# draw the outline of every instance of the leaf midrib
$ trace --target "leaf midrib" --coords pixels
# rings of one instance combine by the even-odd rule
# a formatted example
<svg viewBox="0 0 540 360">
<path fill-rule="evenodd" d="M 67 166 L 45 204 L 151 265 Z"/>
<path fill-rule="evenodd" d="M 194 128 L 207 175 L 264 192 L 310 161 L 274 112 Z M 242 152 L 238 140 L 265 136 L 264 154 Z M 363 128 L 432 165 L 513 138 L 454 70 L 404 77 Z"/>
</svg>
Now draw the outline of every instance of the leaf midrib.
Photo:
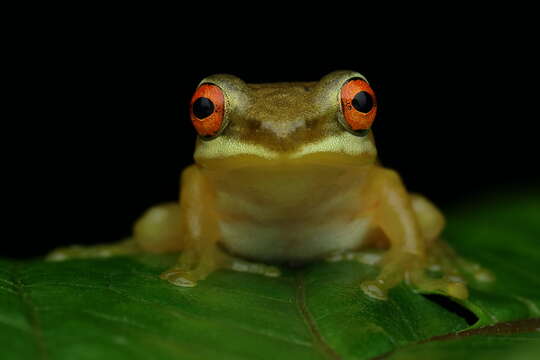
<svg viewBox="0 0 540 360">
<path fill-rule="evenodd" d="M 323 355 L 328 359 L 333 360 L 342 360 L 341 356 L 328 344 L 319 330 L 313 316 L 309 310 L 306 301 L 306 296 L 303 272 L 298 272 L 295 283 L 296 289 L 296 302 L 301 316 L 308 330 L 312 337 L 314 349 L 318 350 Z"/>
</svg>

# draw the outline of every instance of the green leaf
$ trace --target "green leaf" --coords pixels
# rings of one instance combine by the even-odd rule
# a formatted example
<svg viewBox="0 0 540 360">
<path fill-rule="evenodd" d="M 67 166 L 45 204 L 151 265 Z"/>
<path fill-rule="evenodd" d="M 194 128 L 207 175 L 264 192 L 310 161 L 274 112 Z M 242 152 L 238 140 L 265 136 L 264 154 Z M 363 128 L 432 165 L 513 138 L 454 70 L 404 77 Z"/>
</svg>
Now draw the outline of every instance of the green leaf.
<svg viewBox="0 0 540 360">
<path fill-rule="evenodd" d="M 526 196 L 498 196 L 492 201 L 475 201 L 451 212 L 445 237 L 462 256 L 491 270 L 496 276 L 496 282 L 486 284 L 469 277 L 471 297 L 460 305 L 439 296 L 427 297 L 416 293 L 403 284 L 392 290 L 388 302 L 365 297 L 358 285 L 361 281 L 377 273 L 373 267 L 355 262 L 319 263 L 300 269 L 284 269 L 283 277 L 273 278 L 220 270 L 194 288 L 174 287 L 157 276 L 175 261 L 176 256 L 145 255 L 104 259 L 86 259 L 57 262 L 0 260 L 0 347 L 3 359 L 338 359 L 370 359 L 374 358 L 405 359 L 506 358 L 512 353 L 524 359 L 540 355 L 540 319 L 522 320 L 540 317 L 540 193 L 531 192 Z"/>
</svg>

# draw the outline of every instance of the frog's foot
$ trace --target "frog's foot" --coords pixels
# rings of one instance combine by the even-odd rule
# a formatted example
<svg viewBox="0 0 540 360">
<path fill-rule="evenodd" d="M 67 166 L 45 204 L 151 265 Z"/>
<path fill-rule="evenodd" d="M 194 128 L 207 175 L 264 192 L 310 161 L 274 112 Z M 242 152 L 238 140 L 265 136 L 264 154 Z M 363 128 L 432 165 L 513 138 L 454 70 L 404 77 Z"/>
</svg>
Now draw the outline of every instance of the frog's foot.
<svg viewBox="0 0 540 360">
<path fill-rule="evenodd" d="M 442 273 L 443 277 L 460 278 L 461 271 L 471 276 L 476 282 L 487 283 L 494 281 L 495 279 L 494 275 L 488 270 L 476 263 L 469 261 L 458 256 L 452 248 L 445 242 L 441 240 L 438 240 L 433 243 L 429 251 L 428 261 L 429 261 L 427 269 L 433 273 Z"/>
<path fill-rule="evenodd" d="M 361 285 L 362 290 L 371 297 L 383 300 L 387 299 L 387 294 L 390 289 L 394 287 L 403 280 L 412 285 L 421 292 L 436 292 L 460 299 L 465 299 L 469 295 L 464 281 L 458 273 L 455 266 L 441 266 L 442 273 L 442 277 L 436 278 L 429 275 L 426 271 L 427 264 L 424 257 L 412 254 L 393 252 L 391 249 L 385 256 L 381 262 L 381 269 L 379 274 L 375 280 L 364 281 Z"/>
<path fill-rule="evenodd" d="M 418 292 L 425 293 L 437 293 L 449 296 L 454 298 L 463 300 L 468 297 L 468 289 L 465 281 L 460 275 L 454 275 L 450 272 L 445 274 L 439 278 L 435 278 L 427 274 L 423 268 L 418 270 L 407 273 L 406 281 L 417 289 Z"/>
<path fill-rule="evenodd" d="M 220 269 L 228 269 L 241 272 L 245 272 L 262 275 L 270 277 L 276 277 L 280 275 L 280 269 L 274 266 L 259 263 L 255 263 L 236 258 L 223 252 L 216 247 L 202 252 L 191 251 L 187 250 L 182 253 L 178 262 L 174 267 L 161 274 L 161 278 L 177 286 L 190 287 L 196 286 L 197 282 L 204 279 L 213 272 Z"/>
<path fill-rule="evenodd" d="M 103 258 L 121 255 L 127 255 L 141 252 L 140 246 L 132 239 L 127 239 L 116 243 L 87 246 L 74 245 L 72 246 L 59 248 L 54 250 L 47 255 L 46 256 L 46 260 L 55 261 L 61 261 L 76 258 Z"/>
</svg>

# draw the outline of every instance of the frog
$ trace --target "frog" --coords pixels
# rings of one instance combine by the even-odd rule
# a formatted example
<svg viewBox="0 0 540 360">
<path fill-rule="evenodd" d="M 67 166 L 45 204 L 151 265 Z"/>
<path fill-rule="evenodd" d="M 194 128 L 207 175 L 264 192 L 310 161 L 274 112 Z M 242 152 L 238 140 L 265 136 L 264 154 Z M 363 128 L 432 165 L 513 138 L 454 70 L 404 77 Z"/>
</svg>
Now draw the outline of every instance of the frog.
<svg viewBox="0 0 540 360">
<path fill-rule="evenodd" d="M 58 249 L 50 254 L 49 259 L 58 260 L 75 257 L 108 256 L 138 252 L 164 253 L 180 252 L 177 262 L 160 277 L 175 286 L 194 287 L 217 270 L 228 269 L 273 277 L 280 276 L 282 266 L 300 266 L 320 261 L 364 260 L 371 253 L 371 263 L 379 269 L 377 275 L 358 284 L 359 289 L 372 298 L 386 300 L 390 290 L 404 281 L 420 291 L 437 292 L 459 299 L 467 299 L 468 293 L 466 281 L 457 269 L 459 258 L 440 237 L 446 221 L 442 212 L 424 196 L 408 192 L 399 173 L 380 164 L 372 128 L 378 108 L 376 95 L 366 77 L 352 70 L 333 71 L 315 82 L 247 83 L 235 75 L 219 74 L 206 77 L 198 84 L 190 103 L 190 119 L 197 134 L 193 164 L 184 169 L 181 175 L 179 201 L 159 204 L 146 211 L 133 225 L 133 237 L 116 244 Z M 429 275 L 429 269 L 436 269 L 442 274 L 437 277 Z"/>
</svg>

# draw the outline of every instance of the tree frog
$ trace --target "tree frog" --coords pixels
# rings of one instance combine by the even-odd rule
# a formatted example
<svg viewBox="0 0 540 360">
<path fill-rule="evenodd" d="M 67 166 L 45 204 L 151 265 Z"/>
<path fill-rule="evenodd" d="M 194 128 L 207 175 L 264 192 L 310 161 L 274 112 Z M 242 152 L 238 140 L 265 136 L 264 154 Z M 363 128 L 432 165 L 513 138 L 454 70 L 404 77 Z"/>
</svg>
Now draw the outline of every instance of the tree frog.
<svg viewBox="0 0 540 360">
<path fill-rule="evenodd" d="M 151 208 L 135 223 L 133 239 L 121 243 L 90 248 L 75 247 L 54 251 L 50 257 L 56 259 L 78 256 L 105 256 L 138 251 L 159 252 L 182 251 L 177 264 L 160 276 L 174 285 L 192 287 L 216 270 L 224 268 L 270 276 L 279 276 L 278 264 L 300 264 L 325 259 L 352 259 L 364 249 L 377 248 L 386 250 L 377 265 L 381 268 L 378 276 L 359 285 L 367 295 L 385 300 L 388 290 L 403 280 L 422 290 L 438 291 L 460 299 L 467 298 L 467 287 L 454 266 L 452 251 L 438 238 L 445 223 L 442 213 L 423 196 L 408 193 L 397 173 L 379 165 L 372 127 L 378 108 L 375 94 L 364 76 L 355 71 L 335 71 L 316 82 L 249 84 L 232 75 L 211 75 L 200 82 L 191 100 L 189 116 L 198 135 L 194 155 L 194 164 L 182 171 L 180 202 L 163 204 Z M 426 275 L 426 269 L 435 267 L 442 271 L 443 277 L 436 278 Z"/>
</svg>

